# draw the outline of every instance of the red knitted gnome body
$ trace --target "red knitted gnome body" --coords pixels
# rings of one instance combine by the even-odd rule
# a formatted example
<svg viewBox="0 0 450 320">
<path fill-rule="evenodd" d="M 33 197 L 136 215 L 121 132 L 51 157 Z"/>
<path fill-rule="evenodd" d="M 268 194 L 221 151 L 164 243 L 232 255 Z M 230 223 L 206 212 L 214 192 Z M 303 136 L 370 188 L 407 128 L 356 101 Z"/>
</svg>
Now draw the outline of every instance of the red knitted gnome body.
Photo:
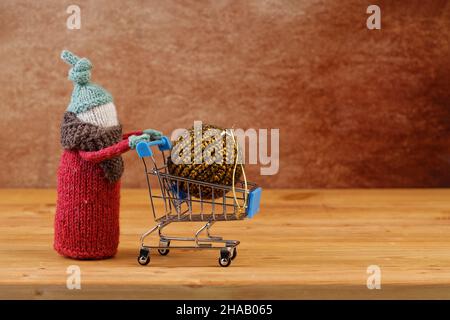
<svg viewBox="0 0 450 320">
<path fill-rule="evenodd" d="M 58 196 L 55 223 L 54 247 L 57 252 L 65 256 L 77 259 L 101 259 L 114 256 L 117 250 L 119 237 L 120 179 L 112 183 L 106 178 L 100 162 L 116 157 L 129 150 L 128 135 L 139 134 L 143 132 L 134 132 L 123 136 L 123 140 L 113 145 L 98 151 L 83 151 L 65 150 L 62 155 L 58 171 Z"/>
<path fill-rule="evenodd" d="M 62 155 L 58 172 L 58 198 L 55 225 L 55 235 L 54 248 L 62 255 L 79 259 L 101 259 L 115 255 L 119 239 L 119 213 L 120 181 L 111 184 L 103 178 L 103 173 L 99 165 L 82 159 L 78 152 L 66 150 Z"/>
</svg>

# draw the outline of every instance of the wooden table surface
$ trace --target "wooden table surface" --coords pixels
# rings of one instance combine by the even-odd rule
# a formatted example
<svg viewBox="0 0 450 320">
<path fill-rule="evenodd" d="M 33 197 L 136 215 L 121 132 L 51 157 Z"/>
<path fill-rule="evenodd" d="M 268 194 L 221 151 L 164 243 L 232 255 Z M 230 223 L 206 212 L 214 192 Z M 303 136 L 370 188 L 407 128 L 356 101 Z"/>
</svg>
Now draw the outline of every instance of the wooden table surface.
<svg viewBox="0 0 450 320">
<path fill-rule="evenodd" d="M 100 261 L 77 261 L 60 257 L 52 249 L 54 212 L 56 195 L 54 190 L 0 190 L 0 298 L 24 298 L 45 299 L 49 298 L 82 299 L 108 298 L 149 299 L 229 299 L 376 298 L 450 298 L 450 189 L 376 190 L 264 190 L 261 211 L 253 220 L 217 223 L 212 231 L 228 238 L 241 240 L 238 256 L 229 268 L 222 268 L 217 265 L 218 251 L 171 251 L 167 257 L 153 252 L 149 266 L 139 266 L 136 261 L 140 234 L 153 225 L 146 190 L 122 190 L 121 241 L 116 258 Z M 70 290 L 66 288 L 67 268 L 71 265 L 78 265 L 81 271 L 81 290 Z M 369 290 L 366 285 L 368 276 L 367 269 L 370 265 L 379 265 L 381 273 L 381 289 Z M 181 223 L 167 228 L 167 233 L 188 235 L 198 227 L 199 223 Z"/>
</svg>

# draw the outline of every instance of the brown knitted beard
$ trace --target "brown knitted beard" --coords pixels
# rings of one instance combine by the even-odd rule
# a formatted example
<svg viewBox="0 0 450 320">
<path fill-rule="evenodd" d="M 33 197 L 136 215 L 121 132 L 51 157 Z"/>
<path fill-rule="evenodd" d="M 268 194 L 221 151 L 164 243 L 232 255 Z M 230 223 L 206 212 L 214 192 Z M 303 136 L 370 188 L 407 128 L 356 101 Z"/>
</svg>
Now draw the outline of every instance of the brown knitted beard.
<svg viewBox="0 0 450 320">
<path fill-rule="evenodd" d="M 75 113 L 69 112 L 65 112 L 61 126 L 61 143 L 63 148 L 71 150 L 90 151 L 97 151 L 122 141 L 122 129 L 120 125 L 106 128 L 87 123 L 80 120 Z M 101 162 L 100 165 L 104 173 L 105 178 L 111 183 L 113 183 L 119 180 L 123 172 L 124 168 L 122 157 L 118 156 Z"/>
</svg>

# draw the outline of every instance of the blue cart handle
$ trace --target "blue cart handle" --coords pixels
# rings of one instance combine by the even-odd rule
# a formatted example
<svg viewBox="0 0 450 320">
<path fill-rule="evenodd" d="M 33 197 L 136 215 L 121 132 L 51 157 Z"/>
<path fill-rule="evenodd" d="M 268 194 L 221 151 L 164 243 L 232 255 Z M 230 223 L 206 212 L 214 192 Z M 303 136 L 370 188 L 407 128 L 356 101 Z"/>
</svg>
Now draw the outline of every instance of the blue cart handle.
<svg viewBox="0 0 450 320">
<path fill-rule="evenodd" d="M 137 152 L 140 158 L 153 156 L 153 152 L 151 148 L 151 147 L 156 146 L 158 146 L 159 150 L 162 151 L 170 150 L 172 147 L 171 143 L 168 137 L 164 136 L 163 135 L 160 139 L 151 141 L 150 142 L 142 141 L 137 144 L 136 149 Z"/>
</svg>

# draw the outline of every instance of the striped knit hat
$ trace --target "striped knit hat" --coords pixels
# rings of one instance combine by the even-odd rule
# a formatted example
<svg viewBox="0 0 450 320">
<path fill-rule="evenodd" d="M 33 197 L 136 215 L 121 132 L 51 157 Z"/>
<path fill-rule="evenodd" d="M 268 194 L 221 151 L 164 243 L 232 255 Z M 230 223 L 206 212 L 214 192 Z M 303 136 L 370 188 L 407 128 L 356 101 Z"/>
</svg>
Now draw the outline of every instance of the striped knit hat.
<svg viewBox="0 0 450 320">
<path fill-rule="evenodd" d="M 65 49 L 61 54 L 61 57 L 64 61 L 72 66 L 69 72 L 68 78 L 74 83 L 74 89 L 72 93 L 71 100 L 69 105 L 67 111 L 79 114 L 89 110 L 95 107 L 104 105 L 113 102 L 112 95 L 106 90 L 100 86 L 91 82 L 90 83 L 92 64 L 87 58 L 80 58 Z"/>
</svg>

